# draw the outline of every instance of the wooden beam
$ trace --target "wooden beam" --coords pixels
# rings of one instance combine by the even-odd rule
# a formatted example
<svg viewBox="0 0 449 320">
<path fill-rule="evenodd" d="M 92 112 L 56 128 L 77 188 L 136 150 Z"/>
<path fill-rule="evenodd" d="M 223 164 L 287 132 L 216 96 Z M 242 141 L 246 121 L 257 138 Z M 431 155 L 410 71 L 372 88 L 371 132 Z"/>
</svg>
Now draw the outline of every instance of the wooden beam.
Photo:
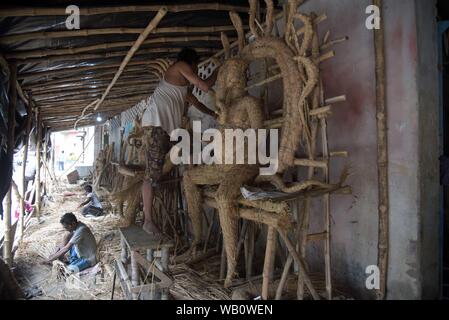
<svg viewBox="0 0 449 320">
<path fill-rule="evenodd" d="M 6 6 L 1 8 L 0 9 L 0 17 L 50 16 L 66 16 L 65 7 L 20 7 Z M 248 7 L 223 4 L 216 2 L 214 3 L 202 3 L 194 4 L 172 5 L 167 5 L 167 10 L 172 13 L 196 11 L 233 11 L 245 13 L 248 12 Z M 80 7 L 80 15 L 87 16 L 91 15 L 120 13 L 139 12 L 155 12 L 160 9 L 160 5 L 135 5 L 131 6 L 116 6 L 94 7 Z"/>
<path fill-rule="evenodd" d="M 81 47 L 48 50 L 50 49 L 44 49 L 21 51 L 15 51 L 4 54 L 7 59 L 22 59 L 60 55 L 74 54 L 79 53 L 97 50 L 106 50 L 114 48 L 133 46 L 134 42 L 130 41 L 124 41 L 118 42 L 105 43 Z M 221 37 L 215 36 L 201 36 L 168 37 L 155 37 L 147 40 L 142 43 L 143 45 L 154 44 L 168 44 L 198 41 L 221 41 Z"/>
</svg>

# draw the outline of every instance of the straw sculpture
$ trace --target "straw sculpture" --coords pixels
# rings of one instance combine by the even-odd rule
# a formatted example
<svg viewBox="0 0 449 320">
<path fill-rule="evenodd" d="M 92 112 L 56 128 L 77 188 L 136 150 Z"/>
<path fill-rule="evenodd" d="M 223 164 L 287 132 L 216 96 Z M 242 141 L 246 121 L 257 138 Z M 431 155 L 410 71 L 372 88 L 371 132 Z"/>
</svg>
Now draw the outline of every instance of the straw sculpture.
<svg viewBox="0 0 449 320">
<path fill-rule="evenodd" d="M 222 33 L 225 61 L 218 75 L 215 102 L 221 129 L 233 129 L 262 128 L 263 114 L 260 102 L 247 93 L 246 71 L 251 62 L 258 59 L 273 59 L 279 67 L 284 89 L 282 130 L 279 154 L 279 173 L 283 172 L 288 168 L 294 166 L 295 155 L 302 138 L 309 148 L 311 137 L 305 105 L 318 84 L 318 69 L 315 62 L 305 56 L 312 40 L 311 17 L 299 14 L 297 18 L 304 22 L 305 30 L 301 45 L 294 27 L 289 28 L 285 40 L 271 36 L 274 24 L 272 1 L 266 1 L 267 11 L 265 29 L 261 30 L 257 29 L 256 12 L 256 1 L 250 1 L 249 23 L 250 29 L 257 39 L 246 46 L 240 17 L 236 12 L 230 12 L 230 18 L 237 32 L 239 53 L 237 57 L 230 58 L 230 46 L 227 37 Z M 240 187 L 244 184 L 251 184 L 257 176 L 259 165 L 234 165 L 219 164 L 211 166 L 201 166 L 190 169 L 184 175 L 184 187 L 190 216 L 192 221 L 194 236 L 192 251 L 201 241 L 203 196 L 199 185 L 219 185 L 214 196 L 218 211 L 223 234 L 227 260 L 227 273 L 224 287 L 230 286 L 236 269 L 238 232 L 238 206 L 236 201 L 240 194 Z M 281 190 L 288 193 L 297 192 L 312 187 L 331 188 L 327 184 L 310 180 L 290 186 L 285 185 L 279 174 L 258 179 L 271 182 Z M 296 11 L 290 10 L 288 19 L 293 20 Z M 295 38 L 297 45 L 291 45 L 290 37 Z"/>
</svg>

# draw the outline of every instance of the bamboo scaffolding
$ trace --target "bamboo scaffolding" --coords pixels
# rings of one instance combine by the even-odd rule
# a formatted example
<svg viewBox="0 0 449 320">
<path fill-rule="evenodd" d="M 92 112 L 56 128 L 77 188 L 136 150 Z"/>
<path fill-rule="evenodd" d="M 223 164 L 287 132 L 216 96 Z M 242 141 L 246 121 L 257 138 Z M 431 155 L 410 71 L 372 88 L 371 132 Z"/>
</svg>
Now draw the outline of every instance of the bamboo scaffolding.
<svg viewBox="0 0 449 320">
<path fill-rule="evenodd" d="M 25 8 L 21 7 L 5 7 L 0 10 L 0 17 L 13 17 L 36 16 L 66 16 L 65 7 L 29 7 Z M 233 10 L 237 12 L 248 12 L 248 6 L 239 6 L 223 4 L 215 2 L 216 3 L 202 3 L 194 4 L 172 5 L 167 5 L 167 11 L 173 13 L 195 11 L 228 11 Z M 131 6 L 116 6 L 94 7 L 80 7 L 80 15 L 86 16 L 93 15 L 116 13 L 137 12 L 155 12 L 160 9 L 160 5 L 135 5 Z"/>
<path fill-rule="evenodd" d="M 132 58 L 135 53 L 144 42 L 147 37 L 151 31 L 155 29 L 159 23 L 166 14 L 168 10 L 166 7 L 161 7 L 155 17 L 151 21 L 132 46 L 128 53 L 122 62 L 118 70 L 110 84 L 101 97 L 99 102 L 95 105 L 94 110 L 98 109 L 105 99 L 129 62 Z"/>
<path fill-rule="evenodd" d="M 42 123 L 40 114 L 39 109 L 36 109 L 36 115 L 37 119 L 36 123 L 37 129 L 36 155 L 36 173 L 35 178 L 36 198 L 36 216 L 39 222 L 40 221 L 41 209 L 41 151 L 42 129 Z"/>
<path fill-rule="evenodd" d="M 29 101 L 27 97 L 25 95 L 19 83 L 18 82 L 17 80 L 16 83 L 17 91 L 19 96 L 25 104 L 26 105 L 28 106 L 29 105 Z"/>
<path fill-rule="evenodd" d="M 25 41 L 39 39 L 54 39 L 72 37 L 81 37 L 97 35 L 126 34 L 141 34 L 144 30 L 144 28 L 134 28 L 121 27 L 117 28 L 108 28 L 86 29 L 62 31 L 43 31 L 23 33 L 8 35 L 0 37 L 0 44 L 7 44 L 19 41 Z M 150 34 L 159 34 L 182 33 L 217 33 L 229 31 L 235 31 L 233 26 L 220 26 L 194 27 L 174 26 L 172 27 L 155 28 Z"/>
<path fill-rule="evenodd" d="M 86 94 L 70 98 L 65 98 L 45 100 L 40 102 L 37 102 L 39 107 L 48 104 L 52 104 L 52 105 L 56 104 L 60 106 L 67 104 L 83 103 L 94 100 L 96 98 L 101 96 L 101 94 Z M 136 93 L 132 92 L 125 94 L 121 94 L 115 95 L 108 97 L 107 101 L 117 99 L 131 98 L 135 98 L 139 100 L 143 98 L 148 97 L 149 92 L 147 91 Z"/>
<path fill-rule="evenodd" d="M 17 77 L 21 80 L 27 79 L 31 77 L 35 77 L 52 76 L 63 74 L 78 73 L 86 71 L 92 71 L 100 69 L 110 69 L 118 67 L 122 64 L 119 63 L 110 63 L 106 64 L 101 64 L 92 66 L 80 67 L 73 67 L 63 68 L 55 70 L 42 71 L 38 72 L 29 72 L 21 74 Z M 140 66 L 141 69 L 143 65 L 148 68 L 155 68 L 155 61 L 149 61 L 143 60 L 145 61 L 134 61 L 129 63 L 129 66 Z"/>
<path fill-rule="evenodd" d="M 36 92 L 40 92 L 46 90 L 51 90 L 60 88 L 64 89 L 69 87 L 76 88 L 81 88 L 87 86 L 94 86 L 105 85 L 109 83 L 111 78 L 112 77 L 103 76 L 95 78 L 87 78 L 79 79 L 77 76 L 77 79 L 67 80 L 63 79 L 47 84 L 42 83 L 40 84 L 35 84 L 31 87 L 26 87 L 31 93 Z M 119 84 L 124 84 L 128 81 L 149 82 L 154 81 L 158 81 L 153 77 L 148 77 L 148 73 L 143 74 L 128 74 L 120 78 Z"/>
<path fill-rule="evenodd" d="M 44 80 L 38 78 L 39 81 L 31 79 L 27 79 L 27 84 L 23 87 L 29 90 L 32 87 L 38 87 L 42 85 L 66 84 L 70 84 L 74 81 L 79 82 L 85 82 L 102 80 L 112 78 L 109 76 L 115 74 L 116 70 L 112 70 L 104 69 L 106 70 L 95 71 L 94 74 L 92 70 L 82 71 L 76 75 L 70 74 L 60 74 L 53 78 L 54 75 L 50 75 Z M 134 67 L 128 67 L 124 72 L 128 78 L 132 77 L 136 77 L 136 79 L 148 78 L 149 76 L 155 79 L 151 69 L 150 68 L 150 72 L 144 68 L 138 66 Z"/>
<path fill-rule="evenodd" d="M 127 47 L 131 46 L 135 43 L 131 41 L 123 41 L 119 42 L 115 42 L 99 44 L 81 47 L 69 48 L 46 50 L 41 49 L 35 50 L 19 51 L 15 51 L 4 54 L 7 59 L 20 59 L 35 58 L 59 55 L 75 54 L 80 53 L 98 50 L 106 50 L 114 48 Z M 160 44 L 171 44 L 179 42 L 210 41 L 221 41 L 220 37 L 214 36 L 204 36 L 200 36 L 156 37 L 147 40 L 141 43 L 141 45 Z"/>
<path fill-rule="evenodd" d="M 50 56 L 35 58 L 29 58 L 17 60 L 18 65 L 32 63 L 37 63 L 44 62 L 49 63 L 57 61 L 76 61 L 83 60 L 83 61 L 95 59 L 106 59 L 113 58 L 122 57 L 126 55 L 128 51 L 119 50 L 119 51 L 96 53 L 89 53 L 81 54 L 77 53 L 71 54 Z M 170 47 L 166 48 L 150 48 L 140 49 L 136 54 L 139 58 L 144 59 L 149 55 L 156 54 L 175 54 L 180 52 L 183 48 L 175 48 Z M 209 55 L 213 54 L 219 50 L 217 49 L 205 47 L 192 47 L 200 56 L 205 55 Z"/>
<path fill-rule="evenodd" d="M 273 280 L 274 266 L 275 258 L 276 242 L 276 238 L 277 234 L 275 228 L 269 225 L 267 233 L 267 239 L 265 256 L 263 272 L 262 296 L 262 300 L 269 300 L 268 291 L 270 284 Z"/>
<path fill-rule="evenodd" d="M 283 240 L 287 247 L 290 254 L 293 258 L 295 262 L 299 265 L 299 273 L 301 273 L 304 280 L 304 282 L 307 288 L 315 300 L 320 300 L 320 298 L 318 294 L 314 288 L 309 276 L 308 275 L 306 271 L 306 265 L 302 257 L 296 251 L 294 246 L 288 237 L 288 236 L 285 231 L 281 229 L 276 230 L 278 231 Z"/>
<path fill-rule="evenodd" d="M 16 86 L 17 84 L 17 65 L 14 63 L 9 63 L 9 82 L 10 86 L 9 95 L 8 122 L 8 132 L 7 151 L 8 157 L 13 157 L 15 142 L 15 116 L 17 101 L 17 97 L 18 91 Z M 4 230 L 3 253 L 3 257 L 6 263 L 10 266 L 12 266 L 13 262 L 12 248 L 13 236 L 11 228 L 11 218 L 12 210 L 11 199 L 12 181 L 8 181 L 9 186 L 5 201 L 6 207 L 4 214 Z M 5 178 L 12 180 L 12 176 L 10 176 Z"/>
<path fill-rule="evenodd" d="M 49 100 L 56 101 L 55 99 L 74 97 L 87 94 L 95 94 L 104 92 L 105 85 L 94 88 L 70 89 L 45 92 L 42 92 L 34 94 L 35 100 L 38 102 Z M 147 92 L 155 88 L 157 84 L 153 82 L 147 83 L 142 82 L 140 85 L 133 86 L 134 92 L 135 93 Z M 125 93 L 129 93 L 129 86 L 121 85 L 122 86 L 114 87 L 110 92 L 117 94 Z"/>
<path fill-rule="evenodd" d="M 388 179 L 388 141 L 387 122 L 386 87 L 385 39 L 384 32 L 383 19 L 380 19 L 381 27 L 374 29 L 374 34 L 376 86 L 377 142 L 378 149 L 377 153 L 378 175 L 378 195 L 379 201 L 378 212 L 379 218 L 378 241 L 378 264 L 380 271 L 380 288 L 378 291 L 378 299 L 382 300 L 386 298 L 386 291 L 388 272 L 389 231 L 389 202 Z M 380 14 L 383 18 L 382 14 L 384 9 L 382 0 L 373 0 L 373 4 L 380 9 Z"/>
<path fill-rule="evenodd" d="M 27 114 L 26 127 L 24 143 L 23 149 L 24 148 L 22 163 L 22 193 L 25 198 L 25 196 L 28 182 L 25 182 L 26 171 L 26 167 L 28 155 L 29 141 L 29 137 L 31 129 L 33 113 L 31 104 L 29 102 L 27 105 Z M 20 205 L 19 229 L 20 241 L 24 240 L 23 239 L 24 229 L 24 225 L 25 207 L 24 202 L 21 202 Z"/>
<path fill-rule="evenodd" d="M 93 84 L 81 83 L 77 84 L 75 83 L 69 86 L 61 87 L 61 85 L 57 86 L 40 86 L 37 88 L 29 90 L 35 95 L 39 95 L 51 93 L 53 94 L 61 92 L 65 93 L 72 92 L 83 91 L 97 89 L 107 87 L 108 82 L 103 81 Z M 122 81 L 117 81 L 115 88 L 122 88 L 126 86 L 142 85 L 156 84 L 159 82 L 151 79 L 144 79 L 146 80 Z"/>
</svg>

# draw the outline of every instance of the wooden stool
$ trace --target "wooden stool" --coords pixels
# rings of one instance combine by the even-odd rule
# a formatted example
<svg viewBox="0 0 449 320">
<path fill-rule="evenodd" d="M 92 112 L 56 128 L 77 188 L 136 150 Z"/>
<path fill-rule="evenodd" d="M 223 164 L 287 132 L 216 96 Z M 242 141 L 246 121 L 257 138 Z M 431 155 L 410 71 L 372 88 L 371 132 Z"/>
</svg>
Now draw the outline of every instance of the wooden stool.
<svg viewBox="0 0 449 320">
<path fill-rule="evenodd" d="M 147 233 L 137 226 L 132 226 L 127 228 L 119 228 L 121 239 L 121 255 L 120 259 L 116 259 L 117 271 L 119 273 L 122 289 L 127 299 L 137 300 L 148 294 L 152 300 L 157 298 L 160 293 L 161 300 L 168 300 L 168 289 L 172 284 L 172 279 L 168 276 L 169 250 L 174 244 L 169 241 L 164 241 L 162 236 L 153 236 Z M 145 278 L 153 280 L 156 279 L 160 282 L 151 281 L 149 284 L 141 283 L 141 280 L 139 267 L 143 267 L 146 272 Z M 140 252 L 144 251 L 146 259 Z"/>
</svg>

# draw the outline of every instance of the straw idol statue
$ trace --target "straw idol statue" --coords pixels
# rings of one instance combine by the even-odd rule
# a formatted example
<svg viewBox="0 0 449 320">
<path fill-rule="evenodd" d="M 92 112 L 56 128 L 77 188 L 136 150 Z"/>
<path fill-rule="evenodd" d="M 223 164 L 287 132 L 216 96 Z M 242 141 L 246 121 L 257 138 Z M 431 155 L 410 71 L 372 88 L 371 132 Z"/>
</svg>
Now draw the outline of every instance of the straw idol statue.
<svg viewBox="0 0 449 320">
<path fill-rule="evenodd" d="M 260 102 L 246 93 L 246 71 L 250 62 L 259 59 L 273 59 L 279 67 L 282 78 L 284 91 L 283 104 L 283 118 L 278 163 L 278 173 L 282 173 L 294 164 L 295 153 L 302 138 L 307 141 L 309 135 L 303 108 L 305 101 L 313 91 L 317 83 L 317 67 L 302 54 L 299 58 L 284 40 L 271 35 L 274 23 L 273 16 L 273 1 L 267 1 L 266 28 L 263 35 L 254 27 L 256 0 L 250 0 L 250 27 L 257 39 L 245 47 L 245 37 L 240 17 L 234 12 L 229 13 L 231 20 L 238 33 L 239 56 L 230 59 L 230 46 L 227 37 L 222 33 L 222 40 L 226 60 L 220 70 L 217 81 L 216 106 L 220 114 L 219 119 L 222 129 L 228 128 L 232 129 L 263 128 L 263 115 Z M 230 286 L 236 269 L 237 259 L 238 220 L 239 216 L 236 201 L 240 194 L 240 187 L 244 184 L 249 184 L 257 177 L 259 170 L 259 165 L 225 165 L 200 166 L 186 172 L 184 176 L 184 185 L 188 208 L 192 221 L 195 239 L 192 245 L 192 249 L 197 246 L 201 238 L 202 222 L 201 207 L 202 201 L 199 185 L 218 185 L 218 189 L 215 195 L 221 227 L 222 228 L 227 259 L 227 273 L 225 281 L 225 287 Z M 263 180 L 283 185 L 281 176 L 277 174 Z M 308 44 L 303 42 L 304 52 Z M 290 12 L 296 12 L 296 5 Z M 307 32 L 304 40 L 309 36 Z"/>
<path fill-rule="evenodd" d="M 192 220 L 195 238 L 191 248 L 196 248 L 200 240 L 202 225 L 201 196 L 200 185 L 218 185 L 215 199 L 217 203 L 220 223 L 223 231 L 224 243 L 227 256 L 227 263 L 228 269 L 225 286 L 229 286 L 233 277 L 237 259 L 236 255 L 238 223 L 238 210 L 235 201 L 240 194 L 240 187 L 244 184 L 253 181 L 259 172 L 259 166 L 246 164 L 216 164 L 196 167 L 186 172 L 183 179 L 185 192 L 189 213 Z M 220 70 L 217 80 L 216 106 L 220 110 L 218 120 L 223 139 L 223 147 L 225 138 L 224 130 L 239 128 L 244 130 L 249 128 L 256 129 L 263 128 L 263 113 L 260 101 L 246 93 L 246 80 L 245 75 L 248 63 L 242 59 L 234 58 L 226 61 Z M 222 159 L 221 163 L 225 163 L 223 155 L 217 155 Z M 235 158 L 236 149 L 234 146 L 233 154 Z"/>
</svg>

